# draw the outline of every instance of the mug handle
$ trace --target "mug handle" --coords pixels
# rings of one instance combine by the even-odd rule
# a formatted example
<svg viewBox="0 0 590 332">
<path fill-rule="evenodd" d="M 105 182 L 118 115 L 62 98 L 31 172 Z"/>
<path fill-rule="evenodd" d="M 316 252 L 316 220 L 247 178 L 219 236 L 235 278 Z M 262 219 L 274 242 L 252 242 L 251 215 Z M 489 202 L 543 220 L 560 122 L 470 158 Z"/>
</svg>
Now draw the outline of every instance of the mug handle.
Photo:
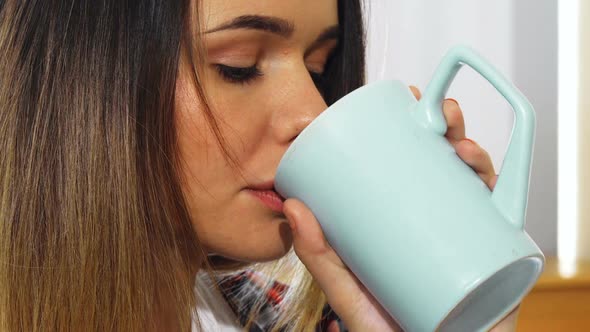
<svg viewBox="0 0 590 332">
<path fill-rule="evenodd" d="M 468 65 L 485 78 L 510 104 L 514 112 L 514 123 L 509 144 L 497 182 L 492 194 L 492 200 L 500 210 L 514 226 L 524 230 L 530 176 L 530 172 L 535 132 L 535 115 L 533 107 L 526 97 L 508 80 L 490 64 L 469 47 L 463 45 L 459 45 L 450 49 L 441 61 L 416 108 L 413 112 L 413 116 L 420 124 L 442 136 L 446 133 L 447 126 L 442 109 L 442 104 L 450 84 L 463 64 Z"/>
</svg>

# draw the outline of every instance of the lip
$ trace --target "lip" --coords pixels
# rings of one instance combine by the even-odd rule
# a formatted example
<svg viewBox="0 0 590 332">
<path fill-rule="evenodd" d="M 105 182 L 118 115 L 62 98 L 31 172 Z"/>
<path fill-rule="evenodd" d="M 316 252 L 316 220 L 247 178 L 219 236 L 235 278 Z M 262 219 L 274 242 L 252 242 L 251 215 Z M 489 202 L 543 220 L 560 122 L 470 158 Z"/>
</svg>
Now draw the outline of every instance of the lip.
<svg viewBox="0 0 590 332">
<path fill-rule="evenodd" d="M 253 195 L 260 201 L 269 208 L 274 211 L 281 212 L 283 211 L 283 202 L 286 200 L 274 190 L 274 180 L 269 180 L 246 188 L 246 191 Z"/>
</svg>

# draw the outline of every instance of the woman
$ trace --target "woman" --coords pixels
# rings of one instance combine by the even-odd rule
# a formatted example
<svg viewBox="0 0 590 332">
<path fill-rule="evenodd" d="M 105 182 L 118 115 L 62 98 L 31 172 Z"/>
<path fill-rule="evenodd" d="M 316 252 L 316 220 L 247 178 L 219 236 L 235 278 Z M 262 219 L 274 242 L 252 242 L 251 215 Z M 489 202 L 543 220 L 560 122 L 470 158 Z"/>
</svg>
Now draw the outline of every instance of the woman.
<svg viewBox="0 0 590 332">
<path fill-rule="evenodd" d="M 246 0 L 126 1 L 9 0 L 0 2 L 0 148 L 3 154 L 0 166 L 0 331 L 188 331 L 199 314 L 208 315 L 220 327 L 224 318 L 246 313 L 250 318 L 240 321 L 250 329 L 269 317 L 265 329 L 313 330 L 330 307 L 351 331 L 395 331 L 400 329 L 349 272 L 327 243 L 313 214 L 294 198 L 280 203 L 271 191 L 277 162 L 298 133 L 331 103 L 364 83 L 364 47 L 360 0 L 250 1 Z M 496 175 L 486 152 L 466 137 L 459 104 L 446 99 L 443 109 L 449 125 L 447 136 L 461 158 L 481 175 L 491 189 Z M 273 292 L 276 301 L 269 306 L 261 295 L 254 304 L 243 300 L 255 298 L 261 289 Z M 516 313 L 509 315 L 494 331 L 513 331 Z M 231 288 L 246 274 L 254 287 Z M 218 279 L 222 294 L 202 285 Z M 265 204 L 259 197 L 270 194 L 275 203 Z M 333 321 L 328 328 L 336 332 L 340 326 Z M 234 271 L 223 279 L 221 271 Z M 245 309 L 239 303 L 252 305 Z"/>
</svg>

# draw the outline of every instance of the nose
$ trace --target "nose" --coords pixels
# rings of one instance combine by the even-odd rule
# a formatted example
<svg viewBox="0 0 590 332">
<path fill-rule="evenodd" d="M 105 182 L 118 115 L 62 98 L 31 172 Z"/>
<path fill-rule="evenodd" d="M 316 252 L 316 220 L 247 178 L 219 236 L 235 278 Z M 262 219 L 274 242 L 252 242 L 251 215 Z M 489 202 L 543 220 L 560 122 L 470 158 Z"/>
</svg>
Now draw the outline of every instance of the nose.
<svg viewBox="0 0 590 332">
<path fill-rule="evenodd" d="M 277 107 L 272 118 L 271 124 L 273 135 L 276 139 L 282 143 L 289 143 L 297 137 L 301 131 L 305 128 L 320 114 L 328 107 L 304 65 L 303 69 L 289 75 L 289 79 L 284 86 L 279 88 L 283 90 L 278 95 L 281 100 L 276 103 Z"/>
</svg>

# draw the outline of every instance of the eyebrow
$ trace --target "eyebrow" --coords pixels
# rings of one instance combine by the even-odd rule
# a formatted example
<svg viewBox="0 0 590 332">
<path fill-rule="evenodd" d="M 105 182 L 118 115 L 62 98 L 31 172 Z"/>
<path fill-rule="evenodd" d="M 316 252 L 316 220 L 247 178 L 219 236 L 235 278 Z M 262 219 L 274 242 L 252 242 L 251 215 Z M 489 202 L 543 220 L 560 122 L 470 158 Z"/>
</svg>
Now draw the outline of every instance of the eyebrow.
<svg viewBox="0 0 590 332">
<path fill-rule="evenodd" d="M 284 19 L 270 16 L 252 15 L 243 15 L 237 17 L 203 33 L 207 34 L 224 30 L 247 29 L 269 32 L 285 38 L 290 38 L 295 29 L 293 23 Z M 339 29 L 338 24 L 325 29 L 312 44 L 306 54 L 317 47 L 325 41 L 339 38 Z"/>
<path fill-rule="evenodd" d="M 286 38 L 290 37 L 294 31 L 294 24 L 286 20 L 277 17 L 254 15 L 242 15 L 220 25 L 219 26 L 205 32 L 206 34 L 223 30 L 244 29 L 260 30 L 276 34 Z"/>
</svg>

